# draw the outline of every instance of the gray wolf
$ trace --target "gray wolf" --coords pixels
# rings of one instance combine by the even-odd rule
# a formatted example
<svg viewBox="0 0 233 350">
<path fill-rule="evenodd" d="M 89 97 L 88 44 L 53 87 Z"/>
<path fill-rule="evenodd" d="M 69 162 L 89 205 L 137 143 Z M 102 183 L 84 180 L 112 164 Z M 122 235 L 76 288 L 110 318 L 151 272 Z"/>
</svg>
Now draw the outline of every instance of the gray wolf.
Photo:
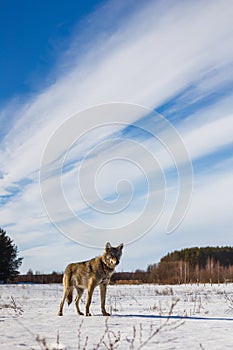
<svg viewBox="0 0 233 350">
<path fill-rule="evenodd" d="M 99 256 L 87 261 L 74 263 L 69 264 L 66 268 L 63 277 L 63 294 L 58 313 L 59 317 L 63 315 L 62 313 L 65 300 L 67 300 L 68 304 L 71 304 L 73 297 L 73 290 L 76 289 L 77 294 L 75 300 L 76 310 L 79 315 L 83 315 L 79 308 L 79 301 L 85 289 L 88 289 L 87 294 L 85 308 L 85 316 L 91 316 L 89 309 L 90 307 L 92 296 L 95 287 L 99 286 L 100 290 L 101 304 L 101 309 L 103 316 L 109 316 L 111 315 L 105 310 L 106 289 L 111 277 L 114 272 L 115 267 L 119 264 L 122 253 L 123 243 L 116 247 L 112 247 L 110 243 L 106 243 L 103 255 Z"/>
</svg>

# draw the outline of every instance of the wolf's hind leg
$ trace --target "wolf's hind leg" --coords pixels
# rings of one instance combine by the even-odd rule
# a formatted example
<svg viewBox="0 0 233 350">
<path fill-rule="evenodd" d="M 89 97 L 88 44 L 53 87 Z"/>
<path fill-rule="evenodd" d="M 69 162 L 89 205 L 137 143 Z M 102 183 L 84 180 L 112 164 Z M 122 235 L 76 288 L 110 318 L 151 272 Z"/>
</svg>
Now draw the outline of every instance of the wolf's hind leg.
<svg viewBox="0 0 233 350">
<path fill-rule="evenodd" d="M 76 286 L 77 294 L 75 300 L 76 309 L 78 314 L 81 315 L 85 315 L 80 311 L 79 306 L 79 301 L 81 298 L 83 294 L 84 290 L 84 289 L 77 287 Z"/>
<path fill-rule="evenodd" d="M 58 313 L 59 316 L 62 316 L 63 314 L 63 308 L 65 300 L 67 297 L 69 293 L 71 288 L 67 287 L 65 289 L 64 287 L 63 295 L 60 305 Z"/>
</svg>

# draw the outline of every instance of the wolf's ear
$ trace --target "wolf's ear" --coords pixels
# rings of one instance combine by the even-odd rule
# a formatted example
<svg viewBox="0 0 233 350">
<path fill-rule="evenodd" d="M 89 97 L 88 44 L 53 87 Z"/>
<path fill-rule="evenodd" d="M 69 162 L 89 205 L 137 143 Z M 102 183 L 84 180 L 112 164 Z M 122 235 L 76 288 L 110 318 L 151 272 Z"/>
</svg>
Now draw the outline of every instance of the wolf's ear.
<svg viewBox="0 0 233 350">
<path fill-rule="evenodd" d="M 105 246 L 105 250 L 107 250 L 111 248 L 111 245 L 108 241 Z"/>
<path fill-rule="evenodd" d="M 123 244 L 122 242 L 117 248 L 118 250 L 122 250 L 124 245 Z"/>
</svg>

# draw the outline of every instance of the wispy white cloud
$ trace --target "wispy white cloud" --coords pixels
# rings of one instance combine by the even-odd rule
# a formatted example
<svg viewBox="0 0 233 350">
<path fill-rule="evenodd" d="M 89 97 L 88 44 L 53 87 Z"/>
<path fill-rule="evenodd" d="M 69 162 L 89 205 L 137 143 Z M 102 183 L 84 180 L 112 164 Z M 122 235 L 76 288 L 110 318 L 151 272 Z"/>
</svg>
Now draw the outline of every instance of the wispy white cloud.
<svg viewBox="0 0 233 350">
<path fill-rule="evenodd" d="M 161 257 L 169 252 L 179 249 L 196 246 L 202 247 L 207 246 L 224 246 L 233 244 L 232 235 L 232 210 L 233 200 L 231 190 L 233 183 L 233 166 L 227 162 L 214 171 L 211 169 L 203 174 L 196 174 L 192 201 L 187 215 L 178 230 L 170 234 L 164 234 L 163 229 L 167 219 L 167 216 L 171 208 L 171 203 L 167 203 L 166 209 L 158 225 L 148 234 L 144 238 L 127 247 L 127 255 L 123 262 L 125 269 L 134 270 L 140 256 L 141 267 L 146 268 L 148 264 L 158 262 Z M 174 193 L 172 190 L 170 199 L 174 199 Z"/>
<path fill-rule="evenodd" d="M 15 160 L 21 154 L 21 167 L 25 170 L 28 163 L 31 169 L 38 170 L 38 161 L 45 143 L 60 123 L 81 109 L 95 104 L 117 100 L 155 106 L 192 82 L 198 75 L 201 79 L 206 70 L 232 60 L 233 54 L 233 40 L 231 19 L 233 10 L 228 1 L 222 2 L 196 2 L 191 5 L 178 2 L 169 8 L 161 2 L 151 3 L 131 18 L 121 27 L 96 48 L 95 42 L 90 45 L 88 53 L 83 55 L 82 59 L 78 56 L 78 65 L 73 61 L 73 67 L 67 75 L 57 79 L 56 83 L 28 102 L 20 109 L 16 110 L 17 120 L 13 128 L 5 138 L 2 150 L 8 150 L 6 163 L 13 167 L 17 167 Z M 11 157 L 15 164 L 10 163 Z M 218 23 L 217 29 L 214 23 Z M 226 74 L 222 79 L 230 75 Z M 22 154 L 26 155 L 24 160 Z"/>
</svg>

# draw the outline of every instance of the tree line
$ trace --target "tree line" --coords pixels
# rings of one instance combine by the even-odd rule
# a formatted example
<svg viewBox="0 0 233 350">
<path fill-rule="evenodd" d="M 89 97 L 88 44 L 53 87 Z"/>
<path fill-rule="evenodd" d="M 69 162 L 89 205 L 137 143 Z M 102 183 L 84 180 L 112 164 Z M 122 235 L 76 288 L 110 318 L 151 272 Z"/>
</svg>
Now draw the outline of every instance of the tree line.
<svg viewBox="0 0 233 350">
<path fill-rule="evenodd" d="M 226 246 L 224 247 L 196 247 L 177 250 L 164 256 L 158 264 L 149 265 L 147 269 L 148 276 L 148 280 L 152 282 L 173 284 L 184 283 L 216 283 L 233 282 L 233 247 Z"/>
<path fill-rule="evenodd" d="M 166 262 L 172 262 L 183 261 L 189 263 L 190 267 L 194 267 L 198 264 L 200 268 L 205 268 L 208 263 L 208 260 L 212 260 L 213 264 L 219 264 L 224 267 L 228 267 L 233 264 L 233 247 L 226 246 L 224 247 L 212 247 L 208 246 L 203 248 L 196 247 L 190 248 L 186 248 L 181 250 L 177 250 L 164 256 L 161 260 L 161 263 Z"/>
<path fill-rule="evenodd" d="M 112 276 L 111 283 L 135 283 L 133 284 L 146 283 L 173 284 L 194 283 L 222 283 L 233 282 L 233 247 L 226 246 L 224 247 L 199 247 L 187 248 L 180 250 L 176 250 L 166 255 L 160 259 L 159 263 L 150 264 L 146 270 L 137 270 L 133 272 L 117 272 Z M 24 275 L 20 275 L 18 269 L 22 262 L 23 257 L 18 257 L 18 250 L 12 239 L 8 237 L 5 231 L 0 228 L 0 282 L 33 283 L 62 283 L 62 273 L 53 272 L 50 274 L 42 274 L 38 272 L 34 273 L 31 269 Z"/>
</svg>

